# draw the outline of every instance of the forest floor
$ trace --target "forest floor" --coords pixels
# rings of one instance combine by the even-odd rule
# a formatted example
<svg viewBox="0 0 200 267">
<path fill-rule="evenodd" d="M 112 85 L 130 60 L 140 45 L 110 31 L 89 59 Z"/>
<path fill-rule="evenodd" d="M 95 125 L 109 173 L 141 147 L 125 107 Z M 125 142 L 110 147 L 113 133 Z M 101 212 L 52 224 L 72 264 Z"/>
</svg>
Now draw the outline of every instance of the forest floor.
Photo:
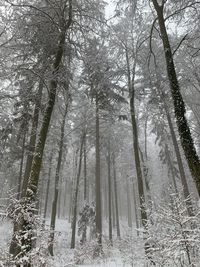
<svg viewBox="0 0 200 267">
<path fill-rule="evenodd" d="M 39 235 L 38 250 L 40 252 L 35 264 L 34 267 L 43 266 L 39 263 L 45 262 L 47 267 L 70 267 L 74 266 L 93 267 L 127 267 L 131 266 L 138 267 L 145 267 L 147 266 L 144 259 L 142 244 L 141 240 L 135 236 L 136 234 L 126 227 L 121 227 L 122 237 L 119 241 L 115 236 L 115 230 L 114 228 L 113 246 L 109 246 L 107 239 L 107 224 L 105 224 L 103 238 L 103 254 L 100 258 L 93 259 L 94 243 L 89 242 L 83 247 L 79 246 L 74 250 L 69 249 L 70 243 L 70 233 L 71 235 L 70 225 L 67 220 L 57 220 L 55 235 L 55 239 L 54 252 L 55 256 L 53 257 L 48 256 L 47 251 L 48 229 L 48 224 L 46 230 Z M 12 231 L 12 226 L 11 222 L 5 220 L 0 222 L 0 267 L 7 267 L 4 263 L 11 237 Z"/>
</svg>

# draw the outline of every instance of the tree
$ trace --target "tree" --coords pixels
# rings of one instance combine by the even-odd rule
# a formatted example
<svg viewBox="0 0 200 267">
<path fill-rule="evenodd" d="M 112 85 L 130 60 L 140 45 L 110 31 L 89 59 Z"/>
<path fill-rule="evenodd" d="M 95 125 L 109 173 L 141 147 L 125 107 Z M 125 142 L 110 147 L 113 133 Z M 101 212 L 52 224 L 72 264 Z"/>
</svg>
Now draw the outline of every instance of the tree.
<svg viewBox="0 0 200 267">
<path fill-rule="evenodd" d="M 195 148 L 194 143 L 188 123 L 185 113 L 186 113 L 185 104 L 182 95 L 181 95 L 179 83 L 177 77 L 173 56 L 172 50 L 167 31 L 165 23 L 166 19 L 164 16 L 164 9 L 166 1 L 162 1 L 161 6 L 157 0 L 152 0 L 153 5 L 156 12 L 160 30 L 165 56 L 168 77 L 174 106 L 174 110 L 177 124 L 180 137 L 181 143 L 183 149 L 192 175 L 195 181 L 199 194 L 200 196 L 200 161 Z"/>
<path fill-rule="evenodd" d="M 43 119 L 38 140 L 33 158 L 33 162 L 31 168 L 29 180 L 26 192 L 25 200 L 25 208 L 27 213 L 32 216 L 33 211 L 31 208 L 29 211 L 28 202 L 30 205 L 35 202 L 38 185 L 40 170 L 41 170 L 42 158 L 47 135 L 51 117 L 55 101 L 56 93 L 57 86 L 58 82 L 55 75 L 56 75 L 60 67 L 63 56 L 63 52 L 67 29 L 68 31 L 70 27 L 72 22 L 72 1 L 70 0 L 65 3 L 63 10 L 63 19 L 60 23 L 60 30 L 57 49 L 55 54 L 53 66 L 52 77 L 49 84 L 49 96 L 47 106 L 45 110 Z M 10 253 L 16 257 L 18 254 L 21 257 L 27 253 L 31 248 L 31 240 L 32 234 L 30 229 L 28 238 L 26 237 L 27 231 L 29 228 L 32 228 L 30 221 L 22 217 L 20 221 L 16 220 L 14 223 L 14 229 L 13 236 L 10 248 Z M 20 235 L 22 239 L 22 245 L 20 248 L 16 239 L 17 235 Z M 27 263 L 27 266 L 30 266 L 30 263 Z M 23 252 L 23 247 L 25 248 Z"/>
</svg>

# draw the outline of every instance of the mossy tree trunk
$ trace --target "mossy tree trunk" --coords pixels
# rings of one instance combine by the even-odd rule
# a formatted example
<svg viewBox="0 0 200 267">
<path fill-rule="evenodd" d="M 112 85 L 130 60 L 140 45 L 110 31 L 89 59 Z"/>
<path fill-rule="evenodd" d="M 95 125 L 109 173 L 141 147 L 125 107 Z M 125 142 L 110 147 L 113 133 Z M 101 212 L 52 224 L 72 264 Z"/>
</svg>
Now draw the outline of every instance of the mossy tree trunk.
<svg viewBox="0 0 200 267">
<path fill-rule="evenodd" d="M 160 6 L 157 0 L 152 0 L 157 15 L 163 46 L 165 55 L 167 71 L 171 92 L 173 100 L 175 116 L 177 124 L 180 137 L 181 144 L 191 173 L 195 181 L 199 195 L 200 195 L 200 161 L 195 148 L 193 139 L 190 130 L 186 117 L 186 113 L 185 104 L 183 98 L 181 94 L 180 88 L 177 77 L 171 46 L 169 40 L 168 34 L 166 28 L 164 14 L 164 10 L 165 0 Z"/>
</svg>

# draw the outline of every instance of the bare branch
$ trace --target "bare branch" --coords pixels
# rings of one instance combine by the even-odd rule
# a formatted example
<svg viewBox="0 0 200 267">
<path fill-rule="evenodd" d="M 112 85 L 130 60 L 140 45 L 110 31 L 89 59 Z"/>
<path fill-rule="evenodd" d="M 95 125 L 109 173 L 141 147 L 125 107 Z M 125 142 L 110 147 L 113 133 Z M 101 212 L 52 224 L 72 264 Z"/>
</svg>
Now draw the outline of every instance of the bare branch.
<svg viewBox="0 0 200 267">
<path fill-rule="evenodd" d="M 188 8 L 193 8 L 195 5 L 200 4 L 200 1 L 198 1 L 193 3 L 192 3 L 189 5 L 183 7 L 177 10 L 176 11 L 165 18 L 165 21 L 174 16 L 178 14 Z"/>
<path fill-rule="evenodd" d="M 42 9 L 36 7 L 32 5 L 26 4 L 18 5 L 20 4 L 15 4 L 9 1 L 10 0 L 4 0 L 13 7 L 20 7 L 22 8 L 27 7 L 31 9 L 34 9 L 40 12 L 45 15 L 49 20 L 50 18 L 51 23 L 52 21 L 54 25 L 56 25 L 57 28 L 60 29 L 59 26 L 50 15 L 43 10 L 40 10 Z"/>
<path fill-rule="evenodd" d="M 186 38 L 188 35 L 187 33 L 181 40 L 179 43 L 177 47 L 172 54 L 174 56 L 176 52 L 177 52 L 184 40 L 186 40 Z"/>
</svg>

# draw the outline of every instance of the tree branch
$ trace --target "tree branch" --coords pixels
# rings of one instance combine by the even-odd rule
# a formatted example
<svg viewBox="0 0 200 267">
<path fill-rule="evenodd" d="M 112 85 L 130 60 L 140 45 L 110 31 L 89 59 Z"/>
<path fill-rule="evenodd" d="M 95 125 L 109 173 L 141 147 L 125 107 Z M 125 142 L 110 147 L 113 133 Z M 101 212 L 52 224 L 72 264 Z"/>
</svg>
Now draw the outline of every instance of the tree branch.
<svg viewBox="0 0 200 267">
<path fill-rule="evenodd" d="M 59 26 L 49 14 L 39 8 L 36 7 L 32 5 L 26 4 L 18 5 L 20 4 L 15 4 L 9 1 L 10 0 L 4 0 L 13 7 L 20 7 L 22 8 L 27 7 L 31 9 L 35 9 L 35 10 L 40 12 L 45 15 L 45 16 L 51 20 L 51 23 L 52 21 L 55 26 L 56 24 L 56 26 L 59 30 Z"/>
<path fill-rule="evenodd" d="M 187 33 L 181 40 L 178 45 L 177 47 L 172 54 L 174 56 L 176 52 L 177 52 L 181 45 L 188 35 Z"/>
</svg>

